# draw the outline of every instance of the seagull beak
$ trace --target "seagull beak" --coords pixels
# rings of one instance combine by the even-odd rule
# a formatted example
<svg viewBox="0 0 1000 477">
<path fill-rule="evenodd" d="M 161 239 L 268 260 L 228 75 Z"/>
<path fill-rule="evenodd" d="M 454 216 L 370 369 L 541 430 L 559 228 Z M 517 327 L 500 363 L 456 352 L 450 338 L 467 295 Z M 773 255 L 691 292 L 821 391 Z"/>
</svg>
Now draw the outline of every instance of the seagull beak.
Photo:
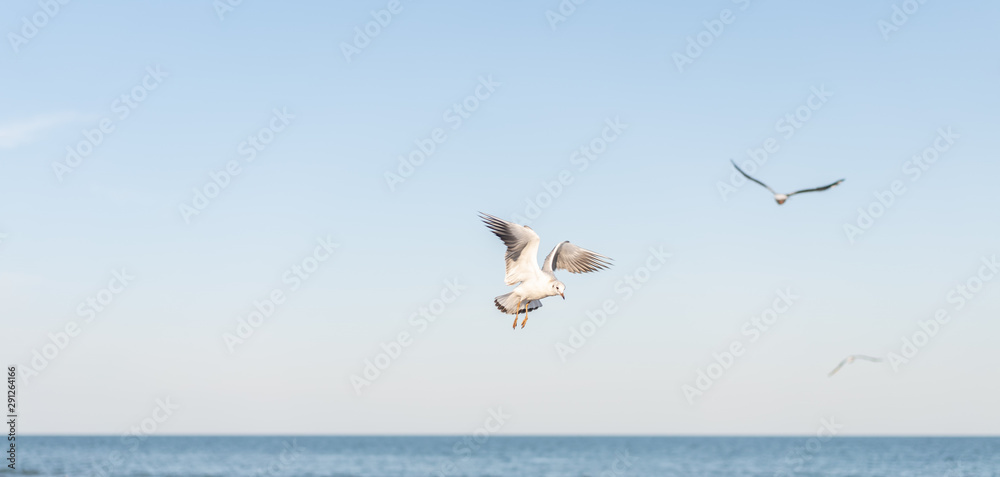
<svg viewBox="0 0 1000 477">
<path fill-rule="evenodd" d="M 565 300 L 565 295 L 563 293 L 559 293 L 561 297 Z"/>
</svg>

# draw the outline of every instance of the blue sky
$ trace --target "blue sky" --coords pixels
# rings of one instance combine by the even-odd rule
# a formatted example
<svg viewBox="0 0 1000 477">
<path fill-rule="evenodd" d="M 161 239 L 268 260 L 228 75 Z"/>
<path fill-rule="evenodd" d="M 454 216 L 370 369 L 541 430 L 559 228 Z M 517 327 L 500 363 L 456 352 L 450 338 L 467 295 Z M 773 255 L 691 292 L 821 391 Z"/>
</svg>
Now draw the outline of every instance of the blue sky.
<svg viewBox="0 0 1000 477">
<path fill-rule="evenodd" d="M 210 0 L 170 2 L 70 2 L 50 16 L 38 2 L 17 0 L 0 14 L 4 76 L 0 96 L 0 352 L 5 362 L 38 372 L 22 385 L 21 431 L 28 433 L 123 433 L 169 395 L 180 406 L 156 433 L 470 433 L 496 405 L 512 416 L 501 432 L 513 434 L 812 434 L 822 419 L 835 415 L 847 434 L 995 434 L 1000 416 L 994 404 L 999 283 L 987 281 L 962 310 L 956 309 L 955 287 L 976 277 L 983 259 L 998 253 L 995 188 L 998 114 L 996 3 L 927 1 L 886 36 L 882 31 L 902 2 L 583 2 L 553 28 L 547 16 L 560 2 L 401 2 L 387 25 L 348 61 L 342 50 L 388 1 L 266 3 L 247 0 L 220 16 Z M 564 239 L 615 258 L 615 268 L 594 275 L 561 274 L 568 300 L 545 300 L 524 330 L 512 331 L 491 300 L 504 292 L 501 243 L 477 221 L 477 210 L 508 218 L 521 214 L 561 176 L 570 179 L 530 223 L 542 238 L 542 254 Z M 778 208 L 765 190 L 750 184 L 723 195 L 718 185 L 770 138 L 777 149 L 753 174 L 782 192 L 848 179 L 830 192 L 797 196 Z M 952 317 L 906 365 L 857 363 L 829 380 L 825 374 L 848 353 L 895 354 L 939 308 Z M 684 391 L 735 340 L 746 349 L 703 394 L 689 402 Z M 224 337 L 277 289 L 283 302 L 231 352 Z M 440 127 L 444 140 L 392 191 L 385 175 Z M 358 393 L 351 381 L 402 332 L 410 337 L 390 365 Z M 574 330 L 609 299 L 616 310 L 575 353 L 559 355 Z M 896 180 L 907 190 L 859 236 L 844 233 Z M 800 297 L 753 343 L 742 327 L 774 305 L 780 290 Z M 730 20 L 699 56 L 679 70 L 674 57 L 720 16 Z M 240 169 L 202 211 L 185 219 L 183 209 L 227 166 Z M 916 181 L 903 168 L 935 143 L 941 129 L 956 137 Z M 52 168 L 103 125 L 110 131 L 68 174 Z M 79 330 L 40 371 L 30 363 L 71 322 Z M 578 150 L 597 141 L 616 120 L 623 130 L 583 170 Z M 809 117 L 791 135 L 777 123 L 796 111 Z M 476 107 L 458 124 L 445 113 L 462 102 Z M 87 322 L 87 299 L 114 298 Z M 46 20 L 31 38 L 24 36 L 24 17 Z M 817 109 L 804 110 L 817 89 L 830 95 Z M 267 138 L 248 162 L 248 136 Z M 468 100 L 480 84 L 493 82 L 488 97 Z M 671 253 L 665 263 L 651 262 L 650 248 Z M 441 310 L 432 323 L 419 315 L 421 307 Z M 124 269 L 128 285 L 108 284 Z"/>
</svg>

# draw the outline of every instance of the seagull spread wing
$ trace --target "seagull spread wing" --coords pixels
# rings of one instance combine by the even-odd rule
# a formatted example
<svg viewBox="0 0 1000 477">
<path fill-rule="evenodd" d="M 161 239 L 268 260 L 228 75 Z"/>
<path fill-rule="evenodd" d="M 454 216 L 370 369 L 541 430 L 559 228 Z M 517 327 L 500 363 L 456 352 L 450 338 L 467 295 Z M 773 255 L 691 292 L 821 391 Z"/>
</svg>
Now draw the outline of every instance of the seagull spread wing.
<svg viewBox="0 0 1000 477">
<path fill-rule="evenodd" d="M 831 377 L 839 371 L 848 361 L 846 358 L 840 362 L 835 369 L 832 370 L 828 375 L 828 377 Z"/>
<path fill-rule="evenodd" d="M 773 194 L 778 194 L 774 190 L 762 182 L 750 176 L 737 166 L 735 162 L 732 159 L 731 162 L 736 169 L 738 171 L 746 178 L 764 187 L 768 190 Z"/>
<path fill-rule="evenodd" d="M 794 195 L 802 193 L 811 192 L 823 191 L 834 187 L 842 183 L 846 179 L 842 179 L 830 184 L 822 187 L 797 191 L 787 195 L 790 197 Z"/>
<path fill-rule="evenodd" d="M 505 256 L 506 268 L 505 284 L 510 285 L 532 278 L 539 270 L 537 259 L 540 238 L 533 230 L 526 226 L 506 221 L 485 213 L 480 213 L 481 218 L 488 228 L 504 242 L 507 247 L 507 251 Z"/>
<path fill-rule="evenodd" d="M 573 273 L 586 273 L 601 270 L 610 267 L 610 258 L 582 248 L 574 245 L 567 241 L 564 241 L 556 246 L 546 258 L 542 270 L 550 273 L 556 270 L 563 269 Z"/>
<path fill-rule="evenodd" d="M 832 376 L 840 370 L 844 365 L 853 360 L 861 359 L 866 360 L 872 362 L 881 362 L 884 360 L 881 358 L 873 357 L 865 355 L 851 355 L 843 360 L 834 370 L 829 373 L 828 377 Z"/>
</svg>

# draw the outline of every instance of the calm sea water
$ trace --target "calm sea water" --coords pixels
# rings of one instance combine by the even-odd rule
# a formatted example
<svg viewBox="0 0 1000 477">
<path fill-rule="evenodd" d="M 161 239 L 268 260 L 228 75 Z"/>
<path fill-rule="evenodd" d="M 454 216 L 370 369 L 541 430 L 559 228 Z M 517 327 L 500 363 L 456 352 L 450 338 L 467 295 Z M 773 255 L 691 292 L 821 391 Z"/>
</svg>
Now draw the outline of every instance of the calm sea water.
<svg viewBox="0 0 1000 477">
<path fill-rule="evenodd" d="M 1000 476 L 1000 438 L 838 438 L 824 442 L 812 438 L 570 437 L 456 437 L 150 437 L 142 441 L 124 441 L 118 437 L 19 437 L 18 471 L 3 470 L 0 475 L 77 476 L 261 476 L 278 475 L 301 476 L 679 476 L 747 477 L 752 476 L 924 476 L 943 477 Z"/>
</svg>

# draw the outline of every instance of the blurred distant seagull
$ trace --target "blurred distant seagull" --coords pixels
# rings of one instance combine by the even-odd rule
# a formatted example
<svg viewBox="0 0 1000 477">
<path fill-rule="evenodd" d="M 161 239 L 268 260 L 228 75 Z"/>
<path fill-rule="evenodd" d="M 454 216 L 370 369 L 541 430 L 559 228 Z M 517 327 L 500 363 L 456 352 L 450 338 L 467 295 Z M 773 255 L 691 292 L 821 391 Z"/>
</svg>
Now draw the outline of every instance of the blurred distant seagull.
<svg viewBox="0 0 1000 477">
<path fill-rule="evenodd" d="M 880 362 L 884 361 L 880 358 L 877 358 L 864 355 L 851 355 L 846 358 L 840 362 L 836 368 L 831 371 L 828 375 L 828 377 L 832 377 L 836 373 L 844 366 L 847 364 L 852 364 L 855 360 L 860 359 L 869 361 L 874 362 Z"/>
<path fill-rule="evenodd" d="M 485 213 L 480 213 L 481 218 L 488 228 L 504 242 L 507 247 L 505 258 L 506 266 L 505 284 L 510 285 L 519 284 L 512 292 L 495 298 L 495 305 L 502 312 L 509 315 L 512 311 L 516 316 L 512 327 L 516 328 L 518 316 L 521 311 L 526 313 L 520 327 L 524 327 L 528 317 L 528 311 L 534 310 L 542 306 L 540 299 L 551 296 L 560 295 L 565 299 L 564 284 L 555 278 L 554 271 L 562 269 L 574 273 L 588 273 L 608 268 L 611 264 L 609 258 L 574 245 L 567 241 L 558 244 L 546 257 L 543 266 L 539 268 L 537 260 L 540 238 L 530 227 L 506 221 Z"/>
<path fill-rule="evenodd" d="M 735 162 L 731 160 L 733 165 L 744 177 L 766 188 L 773 194 L 776 201 L 779 205 L 783 204 L 791 196 L 802 193 L 809 192 L 823 191 L 834 187 L 842 183 L 846 179 L 841 179 L 832 184 L 817 188 L 801 190 L 788 194 L 782 194 L 778 193 L 762 182 L 750 176 L 738 167 Z"/>
</svg>

